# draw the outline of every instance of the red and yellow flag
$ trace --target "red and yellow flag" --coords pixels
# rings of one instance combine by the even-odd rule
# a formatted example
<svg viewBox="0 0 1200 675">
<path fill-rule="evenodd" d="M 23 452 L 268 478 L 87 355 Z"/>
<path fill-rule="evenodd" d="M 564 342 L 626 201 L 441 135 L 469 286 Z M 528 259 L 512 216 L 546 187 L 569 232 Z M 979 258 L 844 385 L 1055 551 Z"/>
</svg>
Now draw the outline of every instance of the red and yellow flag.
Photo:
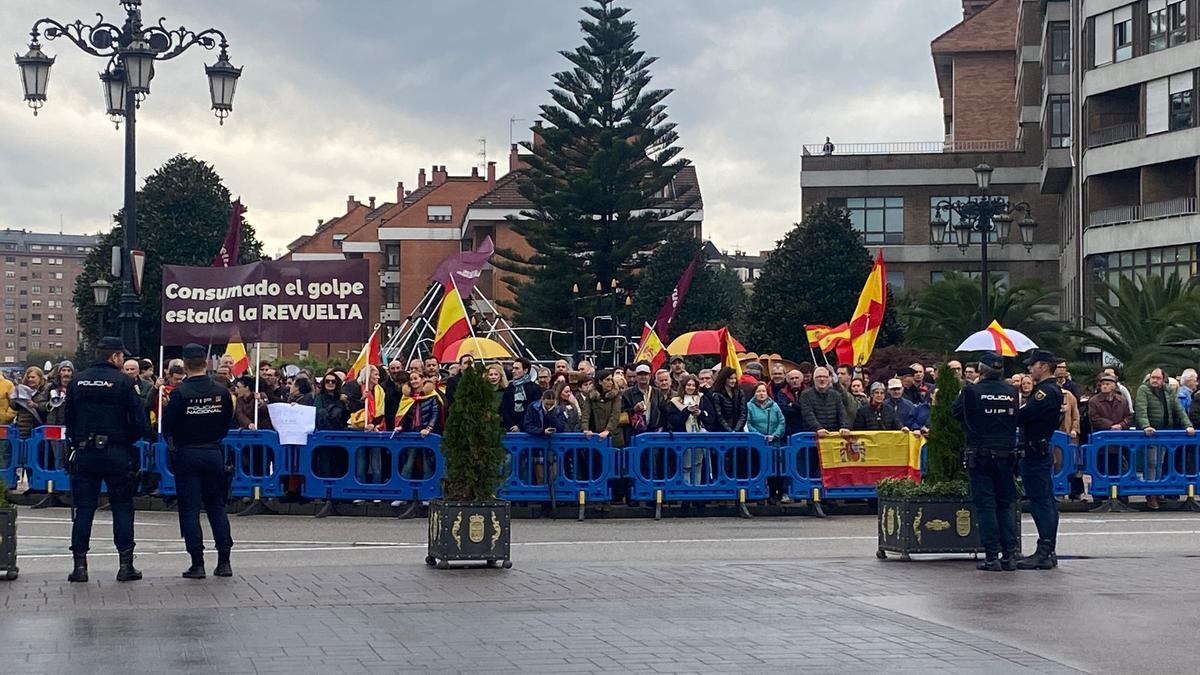
<svg viewBox="0 0 1200 675">
<path fill-rule="evenodd" d="M 836 487 L 874 485 L 881 479 L 907 477 L 917 481 L 921 478 L 920 465 L 921 435 L 896 431 L 856 432 L 848 439 L 834 434 L 818 440 L 823 485 L 827 488 Z"/>
<path fill-rule="evenodd" d="M 721 345 L 721 351 L 722 365 L 733 368 L 740 379 L 743 373 L 742 368 L 737 356 L 736 347 L 733 339 L 729 332 L 727 327 L 722 327 L 718 333 Z"/>
<path fill-rule="evenodd" d="M 438 318 L 437 327 L 432 353 L 440 362 L 446 362 L 445 353 L 452 344 L 470 336 L 471 332 L 467 317 L 466 309 L 456 286 L 452 284 L 444 288 L 444 294 Z"/>
<path fill-rule="evenodd" d="M 345 381 L 349 381 L 366 372 L 369 367 L 382 365 L 382 354 L 380 340 L 381 325 L 377 325 L 358 356 L 347 372 Z"/>
<path fill-rule="evenodd" d="M 994 319 L 986 329 L 991 335 L 995 346 L 994 351 L 1001 356 L 1006 357 L 1015 357 L 1018 353 L 1012 340 L 1002 326 Z"/>
<path fill-rule="evenodd" d="M 886 304 L 886 272 L 881 250 L 861 292 L 856 307 L 849 323 L 851 335 L 850 340 L 853 347 L 853 365 L 863 365 L 868 361 L 873 350 L 884 315 Z"/>
<path fill-rule="evenodd" d="M 821 338 L 832 330 L 830 326 L 824 325 L 805 325 L 806 337 L 811 348 L 816 348 L 820 347 L 820 342 Z"/>
<path fill-rule="evenodd" d="M 240 337 L 235 333 L 226 347 L 225 354 L 233 358 L 234 362 L 231 371 L 232 377 L 239 377 L 247 371 L 250 365 L 249 357 L 244 344 L 240 341 Z"/>
<path fill-rule="evenodd" d="M 665 361 L 667 354 L 659 337 L 649 324 L 645 322 L 637 353 L 634 358 L 634 362 L 646 361 L 650 363 L 652 369 L 657 371 Z"/>
</svg>

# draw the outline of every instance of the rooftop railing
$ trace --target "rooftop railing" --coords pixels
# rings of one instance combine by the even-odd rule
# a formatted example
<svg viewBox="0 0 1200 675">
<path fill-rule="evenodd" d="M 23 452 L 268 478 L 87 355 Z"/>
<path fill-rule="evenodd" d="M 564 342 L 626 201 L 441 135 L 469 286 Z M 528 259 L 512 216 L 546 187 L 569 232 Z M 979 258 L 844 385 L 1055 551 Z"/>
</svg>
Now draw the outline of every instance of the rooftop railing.
<svg viewBox="0 0 1200 675">
<path fill-rule="evenodd" d="M 830 155 L 869 155 L 892 154 L 931 154 L 973 152 L 991 152 L 1022 151 L 1022 144 L 1015 140 L 963 140 L 961 141 L 933 141 L 911 142 L 806 144 L 802 147 L 805 156 Z"/>
</svg>

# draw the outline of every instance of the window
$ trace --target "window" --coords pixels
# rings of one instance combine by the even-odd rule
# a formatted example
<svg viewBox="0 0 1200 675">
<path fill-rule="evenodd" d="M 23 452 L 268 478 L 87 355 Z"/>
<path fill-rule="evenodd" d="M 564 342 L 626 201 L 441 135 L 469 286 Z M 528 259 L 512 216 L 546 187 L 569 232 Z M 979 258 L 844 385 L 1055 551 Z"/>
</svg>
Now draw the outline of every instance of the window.
<svg viewBox="0 0 1200 675">
<path fill-rule="evenodd" d="M 343 234 L 335 234 L 332 238 L 332 244 L 335 249 L 341 249 L 343 245 L 343 241 L 345 240 L 347 235 Z"/>
<path fill-rule="evenodd" d="M 42 262 L 42 258 L 38 257 L 33 257 L 35 258 L 31 258 L 31 264 L 41 264 Z"/>
<path fill-rule="evenodd" d="M 4 261 L 6 265 L 13 265 L 17 262 L 15 256 L 5 256 L 5 257 Z"/>
<path fill-rule="evenodd" d="M 1050 37 L 1050 75 L 1068 74 L 1070 70 L 1071 48 L 1071 38 L 1069 22 L 1055 22 L 1050 25 L 1049 33 Z"/>
<path fill-rule="evenodd" d="M 47 303 L 47 307 L 51 308 L 62 309 L 63 307 L 63 301 L 59 300 L 49 300 Z"/>
<path fill-rule="evenodd" d="M 4 316 L 5 321 L 9 322 L 16 321 L 16 314 L 11 312 L 6 312 Z"/>
<path fill-rule="evenodd" d="M 40 321 L 41 319 L 41 314 L 39 313 L 33 313 L 30 317 L 31 322 L 32 321 Z"/>
<path fill-rule="evenodd" d="M 16 331 L 15 327 L 8 326 L 10 327 L 4 327 L 4 334 L 7 335 L 15 335 Z"/>
<path fill-rule="evenodd" d="M 40 294 L 42 289 L 41 290 L 41 286 L 35 285 L 30 287 L 30 293 L 33 294 Z"/>
<path fill-rule="evenodd" d="M 34 340 L 31 345 L 33 349 L 40 349 L 42 344 L 40 340 Z"/>
<path fill-rule="evenodd" d="M 886 274 L 886 284 L 895 296 L 902 296 L 905 292 L 905 277 L 903 272 L 895 271 L 888 271 Z"/>
<path fill-rule="evenodd" d="M 43 302 L 39 299 L 35 299 L 31 300 L 31 306 L 35 308 L 37 308 L 41 307 L 42 303 Z"/>
<path fill-rule="evenodd" d="M 1131 279 L 1136 277 L 1155 276 L 1167 278 L 1176 275 L 1185 281 L 1197 273 L 1196 245 L 1185 245 L 1168 247 L 1116 252 L 1092 257 L 1092 267 L 1096 277 L 1107 281 L 1110 286 L 1115 286 L 1121 278 Z M 1110 302 L 1117 302 L 1115 295 L 1110 295 Z"/>
<path fill-rule="evenodd" d="M 1154 52 L 1164 49 L 1168 46 L 1168 20 L 1166 4 L 1166 0 L 1149 0 L 1148 7 L 1148 22 L 1149 38 L 1147 48 L 1147 52 Z"/>
<path fill-rule="evenodd" d="M 448 205 L 431 205 L 427 207 L 427 218 L 428 222 L 450 222 L 452 215 L 452 207 Z"/>
<path fill-rule="evenodd" d="M 11 341 L 7 341 L 5 344 L 7 349 L 15 349 L 15 342 Z"/>
<path fill-rule="evenodd" d="M 38 251 L 42 250 L 42 246 L 38 244 L 31 244 L 29 248 L 33 251 Z"/>
<path fill-rule="evenodd" d="M 53 272 L 48 275 L 48 279 L 61 280 L 64 278 L 64 273 L 60 272 Z"/>
<path fill-rule="evenodd" d="M 41 272 L 38 272 L 34 271 L 36 272 L 31 272 L 30 277 L 31 279 L 38 280 L 42 278 L 42 276 Z"/>
<path fill-rule="evenodd" d="M 948 212 L 943 209 L 942 216 L 948 223 L 946 244 L 953 244 L 956 240 L 954 230 L 961 221 L 960 216 L 952 211 Z M 948 201 L 955 204 L 959 204 L 971 201 L 974 197 L 960 196 L 930 197 L 930 214 L 934 213 L 939 203 L 943 201 Z M 979 232 L 971 232 L 969 241 L 973 244 L 981 243 L 981 236 Z M 994 229 L 989 235 L 989 242 L 994 244 L 997 240 L 997 234 Z M 1003 195 L 990 195 L 1000 199 L 1007 202 L 1007 197 Z"/>
<path fill-rule="evenodd" d="M 1056 94 L 1049 96 L 1048 104 L 1048 110 L 1050 125 L 1050 148 L 1070 148 L 1071 118 L 1070 96 L 1066 94 Z"/>
<path fill-rule="evenodd" d="M 6 298 L 4 301 L 4 307 L 16 307 L 16 300 L 12 298 Z"/>
<path fill-rule="evenodd" d="M 388 245 L 385 247 L 386 253 L 386 264 L 388 268 L 398 268 L 400 264 L 400 247 L 397 245 Z"/>
<path fill-rule="evenodd" d="M 31 327 L 30 330 L 30 335 L 33 336 L 40 336 L 41 334 L 41 328 L 39 327 Z"/>
<path fill-rule="evenodd" d="M 15 293 L 16 289 L 15 285 L 6 285 L 5 288 L 5 292 L 8 293 Z"/>
<path fill-rule="evenodd" d="M 1176 46 L 1187 41 L 1188 33 L 1187 0 L 1171 0 L 1165 9 L 1166 15 L 1164 28 L 1167 33 L 1167 46 Z M 1154 8 L 1161 3 L 1156 0 L 1151 0 L 1150 7 Z M 1155 26 L 1152 22 L 1151 26 L 1152 32 Z"/>
<path fill-rule="evenodd" d="M 1122 61 L 1133 57 L 1133 33 L 1132 10 L 1131 6 L 1126 6 L 1113 11 L 1113 25 L 1114 61 Z"/>
<path fill-rule="evenodd" d="M 16 277 L 16 272 L 14 271 L 6 271 L 5 274 L 5 278 L 11 279 Z"/>
<path fill-rule="evenodd" d="M 1172 76 L 1169 83 L 1169 128 L 1172 131 L 1194 127 L 1193 102 L 1193 72 L 1189 72 Z"/>
<path fill-rule="evenodd" d="M 867 197 L 865 198 L 846 198 L 842 200 L 830 200 L 835 205 L 844 208 L 849 212 L 852 227 L 863 235 L 864 244 L 903 244 L 903 197 Z"/>
<path fill-rule="evenodd" d="M 59 286 L 49 286 L 48 289 L 49 294 L 53 295 L 57 294 L 58 295 L 63 295 L 63 287 Z"/>
</svg>

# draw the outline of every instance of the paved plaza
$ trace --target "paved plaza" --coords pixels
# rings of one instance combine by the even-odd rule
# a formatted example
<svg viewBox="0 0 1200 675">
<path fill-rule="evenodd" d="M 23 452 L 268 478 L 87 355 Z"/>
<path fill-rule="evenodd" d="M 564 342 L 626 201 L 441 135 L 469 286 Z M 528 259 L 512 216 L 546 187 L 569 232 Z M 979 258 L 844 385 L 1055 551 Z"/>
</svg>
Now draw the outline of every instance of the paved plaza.
<svg viewBox="0 0 1200 675">
<path fill-rule="evenodd" d="M 168 672 L 739 672 L 1121 672 L 1183 668 L 1195 648 L 1196 580 L 1200 578 L 1200 517 L 1182 513 L 1113 515 L 1063 514 L 1062 567 L 1053 573 L 977 573 L 967 558 L 910 562 L 874 560 L 874 521 L 871 517 L 641 520 L 515 521 L 514 568 L 438 571 L 424 566 L 424 522 L 374 518 L 251 517 L 235 519 L 235 578 L 186 581 L 177 577 L 186 565 L 172 513 L 139 512 L 139 562 L 146 580 L 128 585 L 114 582 L 115 553 L 110 542 L 98 541 L 91 559 L 92 583 L 66 584 L 68 511 L 21 509 L 21 579 L 0 587 L 0 660 L 9 672 Z M 106 520 L 96 534 L 108 535 Z"/>
</svg>

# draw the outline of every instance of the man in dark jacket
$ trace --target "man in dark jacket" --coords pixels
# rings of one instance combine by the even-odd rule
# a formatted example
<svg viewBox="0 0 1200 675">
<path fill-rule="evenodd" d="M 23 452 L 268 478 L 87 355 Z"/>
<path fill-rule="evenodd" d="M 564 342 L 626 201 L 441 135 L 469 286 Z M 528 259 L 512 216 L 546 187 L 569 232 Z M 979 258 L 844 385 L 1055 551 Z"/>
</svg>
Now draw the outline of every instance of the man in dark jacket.
<svg viewBox="0 0 1200 675">
<path fill-rule="evenodd" d="M 894 410 L 885 403 L 886 388 L 881 382 L 874 382 L 870 388 L 870 396 L 868 402 L 858 407 L 853 425 L 854 431 L 908 431 L 908 428 L 902 425 L 897 418 Z"/>
<path fill-rule="evenodd" d="M 538 401 L 542 394 L 542 389 L 533 381 L 531 372 L 532 364 L 528 359 L 518 358 L 512 365 L 512 379 L 502 395 L 500 410 L 501 417 L 505 429 L 514 432 L 521 431 L 523 426 L 526 412 L 529 406 Z"/>
<path fill-rule="evenodd" d="M 813 372 L 814 387 L 804 392 L 800 398 L 802 414 L 805 426 L 814 431 L 820 437 L 826 436 L 832 430 L 849 437 L 851 421 L 843 402 L 841 394 L 832 387 L 832 378 L 828 369 L 824 367 L 818 367 Z"/>
<path fill-rule="evenodd" d="M 405 370 L 401 361 L 394 359 L 387 366 L 387 376 L 380 383 L 384 391 L 384 426 L 386 430 L 393 431 L 396 427 L 397 411 L 405 394 L 404 389 L 409 381 L 409 374 Z"/>
<path fill-rule="evenodd" d="M 928 395 L 928 390 L 924 382 L 924 373 L 918 373 L 912 366 L 907 366 L 900 368 L 897 372 L 897 376 L 901 381 L 903 389 L 903 397 L 915 406 L 925 401 Z"/>
<path fill-rule="evenodd" d="M 803 392 L 803 382 L 804 376 L 800 370 L 792 370 L 786 374 L 786 381 L 784 386 L 778 389 L 774 397 L 776 402 L 780 407 L 785 419 L 785 432 L 788 437 L 794 434 L 806 431 L 800 399 Z"/>
<path fill-rule="evenodd" d="M 902 381 L 897 378 L 892 378 L 887 385 L 888 397 L 884 404 L 893 410 L 902 426 L 912 427 L 916 420 L 916 406 L 904 394 L 904 387 Z"/>
<path fill-rule="evenodd" d="M 626 389 L 622 396 L 622 410 L 629 415 L 630 423 L 625 434 L 628 443 L 635 434 L 647 431 L 661 431 L 664 425 L 662 412 L 666 401 L 657 388 L 651 386 L 651 367 L 646 363 L 639 363 L 635 368 L 635 383 Z"/>
</svg>

